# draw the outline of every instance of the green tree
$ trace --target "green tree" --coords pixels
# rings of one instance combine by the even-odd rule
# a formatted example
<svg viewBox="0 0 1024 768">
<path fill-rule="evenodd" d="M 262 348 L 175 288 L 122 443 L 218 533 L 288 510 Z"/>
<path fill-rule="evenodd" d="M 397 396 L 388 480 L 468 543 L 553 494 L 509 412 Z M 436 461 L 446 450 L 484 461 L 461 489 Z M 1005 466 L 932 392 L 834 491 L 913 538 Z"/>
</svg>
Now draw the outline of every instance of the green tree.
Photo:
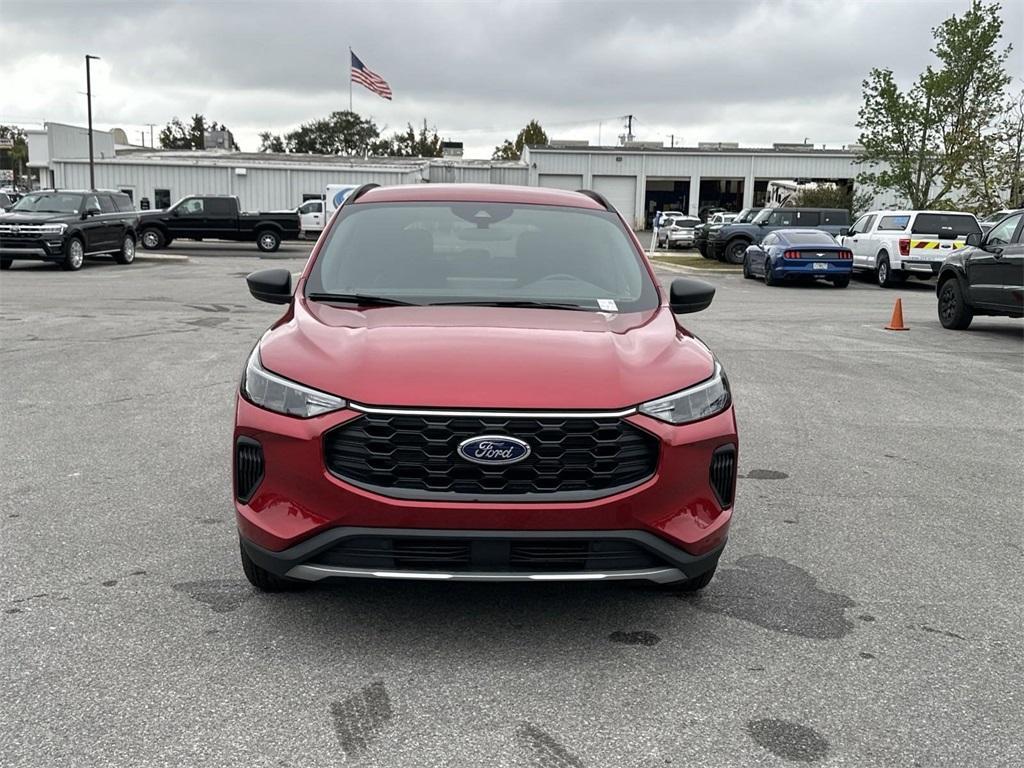
<svg viewBox="0 0 1024 768">
<path fill-rule="evenodd" d="M 204 141 L 205 133 L 209 130 L 228 130 L 224 124 L 219 124 L 215 121 L 208 124 L 204 115 L 198 113 L 193 115 L 187 127 L 176 115 L 159 133 L 161 147 L 167 149 L 204 149 Z M 232 141 L 232 148 L 236 150 L 240 147 Z"/>
<path fill-rule="evenodd" d="M 13 147 L 0 150 L 0 168 L 13 171 L 15 185 L 24 174 L 24 170 L 28 159 L 28 149 L 26 135 L 24 130 L 14 125 L 0 125 L 0 138 L 13 140 Z"/>
<path fill-rule="evenodd" d="M 287 151 L 291 152 L 349 156 L 366 154 L 379 138 L 379 130 L 372 120 L 363 118 L 354 111 L 334 111 L 328 117 L 303 124 L 297 129 L 285 135 L 284 140 Z"/>
<path fill-rule="evenodd" d="M 492 159 L 499 160 L 515 160 L 521 158 L 524 145 L 547 145 L 548 137 L 538 121 L 534 119 L 529 122 L 518 134 L 514 141 L 506 140 L 500 145 L 496 147 L 492 155 Z"/>
<path fill-rule="evenodd" d="M 858 176 L 858 181 L 876 191 L 895 191 L 917 210 L 951 204 L 950 194 L 964 183 L 965 169 L 994 162 L 994 149 L 990 137 L 992 125 L 1002 106 L 1004 91 L 1010 79 L 1004 68 L 1011 45 L 1001 49 L 1002 23 L 999 4 L 973 0 L 969 9 L 961 16 L 954 15 L 932 30 L 935 43 L 931 50 L 937 60 L 936 66 L 929 65 L 908 90 L 901 90 L 891 69 L 873 68 L 863 83 L 864 102 L 859 113 L 860 161 L 869 168 Z"/>
<path fill-rule="evenodd" d="M 286 150 L 283 138 L 279 135 L 273 134 L 269 131 L 259 132 L 260 145 L 257 151 L 262 152 L 284 153 Z"/>
<path fill-rule="evenodd" d="M 372 147 L 373 154 L 406 157 L 440 157 L 442 153 L 441 146 L 442 140 L 435 128 L 428 128 L 428 120 L 424 119 L 418 134 L 410 123 L 405 132 L 395 133 L 389 138 L 378 141 Z"/>
</svg>

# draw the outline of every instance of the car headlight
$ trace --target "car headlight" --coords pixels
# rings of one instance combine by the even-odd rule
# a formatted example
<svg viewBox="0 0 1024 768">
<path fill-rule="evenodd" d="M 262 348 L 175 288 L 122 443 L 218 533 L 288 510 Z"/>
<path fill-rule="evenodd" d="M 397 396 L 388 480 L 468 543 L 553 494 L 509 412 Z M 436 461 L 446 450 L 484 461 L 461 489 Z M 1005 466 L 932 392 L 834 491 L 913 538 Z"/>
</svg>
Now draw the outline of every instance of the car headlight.
<svg viewBox="0 0 1024 768">
<path fill-rule="evenodd" d="M 63 234 L 67 228 L 67 224 L 63 223 L 54 223 L 52 224 L 46 224 L 40 225 L 39 233 L 43 234 Z"/>
<path fill-rule="evenodd" d="M 241 385 L 242 394 L 253 404 L 271 411 L 300 418 L 308 418 L 343 408 L 347 405 L 344 399 L 302 385 L 279 376 L 262 368 L 259 355 L 259 345 L 257 345 L 248 359 Z"/>
<path fill-rule="evenodd" d="M 731 404 L 731 393 L 727 378 L 720 364 L 716 361 L 713 375 L 708 379 L 690 388 L 640 405 L 638 411 L 652 417 L 676 425 L 697 421 L 717 414 L 725 410 Z"/>
</svg>

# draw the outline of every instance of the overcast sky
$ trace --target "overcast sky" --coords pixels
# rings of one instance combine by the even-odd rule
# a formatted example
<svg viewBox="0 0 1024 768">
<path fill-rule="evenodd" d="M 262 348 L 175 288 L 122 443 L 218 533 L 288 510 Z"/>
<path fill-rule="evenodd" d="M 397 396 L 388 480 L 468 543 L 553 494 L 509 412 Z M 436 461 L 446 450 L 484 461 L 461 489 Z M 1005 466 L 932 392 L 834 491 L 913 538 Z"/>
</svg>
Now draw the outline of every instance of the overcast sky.
<svg viewBox="0 0 1024 768">
<path fill-rule="evenodd" d="M 838 145 L 855 141 L 861 81 L 872 66 L 890 66 L 904 83 L 930 62 L 931 27 L 968 6 L 968 0 L 870 0 L 663 2 L 349 2 L 245 1 L 196 2 L 0 0 L 0 122 L 36 126 L 45 120 L 85 124 L 84 53 L 103 57 L 93 65 L 94 117 L 97 127 L 123 127 L 136 144 L 145 125 L 198 113 L 227 124 L 244 150 L 256 150 L 261 129 L 281 132 L 349 105 L 348 47 L 392 85 L 395 100 L 388 103 L 360 86 L 354 87 L 354 108 L 389 132 L 426 118 L 444 137 L 465 142 L 468 157 L 483 157 L 535 117 L 553 138 L 574 138 L 612 144 L 623 130 L 622 115 L 634 114 L 636 139 L 692 145 L 699 141 L 736 141 L 754 146 L 780 141 Z M 1024 39 L 1024 0 L 1004 1 L 1004 38 Z M 1020 50 L 1010 60 L 1011 73 L 1024 77 Z"/>
</svg>

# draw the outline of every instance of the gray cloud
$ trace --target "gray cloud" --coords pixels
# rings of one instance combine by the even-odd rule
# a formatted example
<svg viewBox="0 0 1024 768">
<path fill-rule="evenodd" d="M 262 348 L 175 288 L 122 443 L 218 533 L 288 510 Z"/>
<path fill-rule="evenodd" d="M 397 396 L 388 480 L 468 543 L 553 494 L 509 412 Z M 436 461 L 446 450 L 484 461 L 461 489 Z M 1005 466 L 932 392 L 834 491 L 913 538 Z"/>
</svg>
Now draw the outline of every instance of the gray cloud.
<svg viewBox="0 0 1024 768">
<path fill-rule="evenodd" d="M 861 81 L 871 66 L 890 66 L 907 82 L 929 62 L 930 28 L 966 6 L 966 1 L 864 2 L 638 2 L 371 3 L 243 2 L 59 2 L 4 0 L 0 34 L 6 48 L 0 120 L 34 122 L 42 119 L 81 122 L 84 118 L 81 55 L 97 53 L 95 114 L 98 123 L 134 129 L 198 111 L 230 125 L 245 148 L 253 149 L 259 130 L 281 131 L 348 105 L 348 46 L 391 83 L 396 99 L 391 104 L 356 86 L 355 109 L 393 130 L 425 117 L 446 136 L 464 140 L 472 154 L 483 155 L 535 116 L 556 136 L 597 140 L 599 119 L 606 144 L 622 129 L 614 115 L 635 114 L 638 138 L 661 142 L 671 132 L 689 144 L 701 140 L 731 140 L 754 144 L 808 138 L 817 143 L 853 142 Z M 1011 1 L 1004 10 L 1007 31 L 1024 29 L 1023 4 Z M 1010 63 L 1015 73 L 1024 74 L 1016 51 Z"/>
</svg>

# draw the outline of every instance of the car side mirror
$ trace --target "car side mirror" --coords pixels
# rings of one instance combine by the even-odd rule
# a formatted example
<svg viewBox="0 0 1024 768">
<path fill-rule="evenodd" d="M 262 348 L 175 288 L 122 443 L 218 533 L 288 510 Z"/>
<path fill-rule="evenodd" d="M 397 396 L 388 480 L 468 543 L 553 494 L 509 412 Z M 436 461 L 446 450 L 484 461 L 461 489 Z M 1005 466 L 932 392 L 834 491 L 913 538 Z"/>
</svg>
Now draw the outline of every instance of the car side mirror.
<svg viewBox="0 0 1024 768">
<path fill-rule="evenodd" d="M 852 227 L 845 227 L 840 229 L 839 234 L 841 236 L 847 237 L 853 235 Z"/>
<path fill-rule="evenodd" d="M 177 208 L 175 208 L 170 211 L 170 215 L 173 217 L 179 217 L 180 215 L 180 210 Z"/>
<path fill-rule="evenodd" d="M 685 314 L 699 312 L 709 307 L 715 294 L 715 287 L 705 281 L 689 278 L 677 278 L 670 284 L 669 309 L 675 314 Z"/>
<path fill-rule="evenodd" d="M 264 302 L 276 304 L 289 304 L 292 298 L 291 273 L 288 269 L 275 268 L 258 271 L 250 274 L 246 278 L 249 290 L 253 297 Z"/>
<path fill-rule="evenodd" d="M 101 212 L 99 208 L 94 206 L 86 207 L 81 216 L 82 220 L 88 218 L 92 216 L 99 215 Z"/>
<path fill-rule="evenodd" d="M 984 237 L 982 233 L 969 233 L 966 238 L 965 242 L 967 246 L 976 247 L 982 247 L 983 237 Z"/>
</svg>

